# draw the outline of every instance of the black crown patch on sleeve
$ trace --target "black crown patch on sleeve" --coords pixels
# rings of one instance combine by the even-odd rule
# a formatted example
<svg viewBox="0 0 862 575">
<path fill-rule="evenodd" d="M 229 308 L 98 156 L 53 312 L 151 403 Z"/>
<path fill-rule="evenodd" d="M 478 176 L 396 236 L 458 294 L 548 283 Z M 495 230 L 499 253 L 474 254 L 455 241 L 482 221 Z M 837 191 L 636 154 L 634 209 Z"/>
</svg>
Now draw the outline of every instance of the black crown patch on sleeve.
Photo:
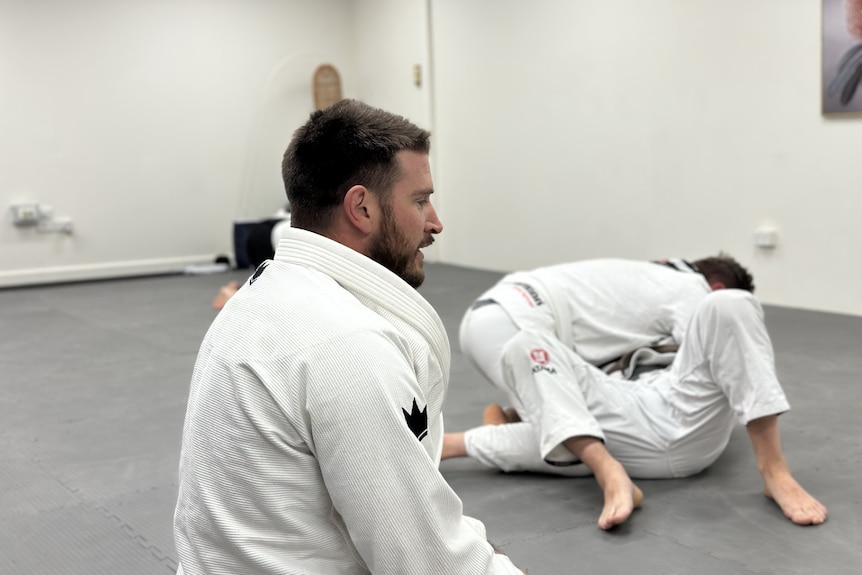
<svg viewBox="0 0 862 575">
<path fill-rule="evenodd" d="M 403 413 L 407 424 L 409 428 L 420 442 L 428 433 L 427 410 L 427 406 L 420 412 L 415 397 L 412 404 L 412 410 L 409 414 L 406 409 L 402 408 Z"/>
</svg>

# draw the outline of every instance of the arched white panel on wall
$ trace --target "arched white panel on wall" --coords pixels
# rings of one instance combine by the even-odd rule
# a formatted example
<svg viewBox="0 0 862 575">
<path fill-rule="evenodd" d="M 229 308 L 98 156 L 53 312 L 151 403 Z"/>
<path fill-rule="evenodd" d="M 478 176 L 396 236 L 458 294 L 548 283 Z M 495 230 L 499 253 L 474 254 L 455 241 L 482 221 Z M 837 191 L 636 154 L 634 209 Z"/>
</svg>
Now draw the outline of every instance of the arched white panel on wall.
<svg viewBox="0 0 862 575">
<path fill-rule="evenodd" d="M 333 65 L 342 77 L 352 68 L 349 62 L 342 62 L 338 55 L 331 52 L 300 50 L 287 55 L 273 66 L 261 88 L 259 102 L 253 110 L 249 139 L 245 156 L 242 181 L 235 214 L 237 219 L 270 217 L 287 202 L 281 175 L 281 160 L 294 130 L 304 123 L 314 110 L 313 83 L 314 72 L 321 64 Z"/>
</svg>

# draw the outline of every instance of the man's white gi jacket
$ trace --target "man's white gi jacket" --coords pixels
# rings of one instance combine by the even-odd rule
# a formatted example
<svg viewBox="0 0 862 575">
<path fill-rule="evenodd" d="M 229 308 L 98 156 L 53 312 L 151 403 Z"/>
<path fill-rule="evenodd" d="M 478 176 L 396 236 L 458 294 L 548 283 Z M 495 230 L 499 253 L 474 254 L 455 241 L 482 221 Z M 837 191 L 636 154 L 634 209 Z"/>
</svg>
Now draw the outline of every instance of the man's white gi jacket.
<svg viewBox="0 0 862 575">
<path fill-rule="evenodd" d="M 682 272 L 652 262 L 617 259 L 597 259 L 578 261 L 511 273 L 478 298 L 494 300 L 504 308 L 518 328 L 552 334 L 592 365 L 601 365 L 639 347 L 680 342 L 695 308 L 712 291 L 704 276 L 685 267 Z"/>
<path fill-rule="evenodd" d="M 174 533 L 181 564 L 185 574 L 357 574 L 428 575 L 520 573 L 505 556 L 493 553 L 480 522 L 462 516 L 462 503 L 438 471 L 443 432 L 441 408 L 448 384 L 450 353 L 446 332 L 436 312 L 418 293 L 390 271 L 345 246 L 310 232 L 291 228 L 279 244 L 273 261 L 265 262 L 218 315 L 205 337 L 194 369 L 184 430 Z"/>
</svg>

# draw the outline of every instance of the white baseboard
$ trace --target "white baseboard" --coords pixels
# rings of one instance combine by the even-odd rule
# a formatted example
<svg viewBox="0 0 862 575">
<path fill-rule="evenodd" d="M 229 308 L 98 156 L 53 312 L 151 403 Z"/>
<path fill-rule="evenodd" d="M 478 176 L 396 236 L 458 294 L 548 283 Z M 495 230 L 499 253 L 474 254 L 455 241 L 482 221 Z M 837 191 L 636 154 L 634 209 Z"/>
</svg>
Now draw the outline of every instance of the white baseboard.
<svg viewBox="0 0 862 575">
<path fill-rule="evenodd" d="M 80 281 L 130 277 L 182 272 L 184 268 L 188 266 L 212 263 L 215 256 L 210 254 L 166 258 L 61 266 L 45 267 L 0 271 L 0 287 L 11 287 Z"/>
</svg>

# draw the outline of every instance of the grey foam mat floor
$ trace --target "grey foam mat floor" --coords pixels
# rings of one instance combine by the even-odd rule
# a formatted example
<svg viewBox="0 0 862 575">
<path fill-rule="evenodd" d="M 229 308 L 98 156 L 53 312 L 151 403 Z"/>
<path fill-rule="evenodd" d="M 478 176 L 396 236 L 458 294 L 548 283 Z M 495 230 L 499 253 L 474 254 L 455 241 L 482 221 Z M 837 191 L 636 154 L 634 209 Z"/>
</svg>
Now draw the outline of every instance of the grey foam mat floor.
<svg viewBox="0 0 862 575">
<path fill-rule="evenodd" d="M 207 276 L 173 276 L 0 290 L 0 574 L 117 574 L 172 573 L 177 566 L 171 531 L 181 430 L 190 375 L 200 340 L 215 314 L 210 305 L 219 286 L 230 279 L 245 279 L 247 271 Z M 498 473 L 470 460 L 444 461 L 440 469 L 464 501 L 465 512 L 485 521 L 491 541 L 533 575 L 581 573 L 698 574 L 862 574 L 862 419 L 858 414 L 862 396 L 862 318 L 765 306 L 780 375 L 793 409 L 781 418 L 784 449 L 796 477 L 830 509 L 830 521 L 819 527 L 795 527 L 764 495 L 744 429 L 736 429 L 724 454 L 708 471 L 688 479 L 639 482 L 646 495 L 644 504 L 625 525 L 607 534 L 594 524 L 601 508 L 600 492 L 591 478 L 567 479 L 535 475 Z M 464 308 L 501 274 L 430 263 L 422 292 L 440 313 L 452 339 L 453 358 L 450 391 L 446 403 L 446 426 L 452 431 L 476 425 L 486 404 L 502 398 L 469 366 L 458 350 L 457 327 Z"/>
</svg>

